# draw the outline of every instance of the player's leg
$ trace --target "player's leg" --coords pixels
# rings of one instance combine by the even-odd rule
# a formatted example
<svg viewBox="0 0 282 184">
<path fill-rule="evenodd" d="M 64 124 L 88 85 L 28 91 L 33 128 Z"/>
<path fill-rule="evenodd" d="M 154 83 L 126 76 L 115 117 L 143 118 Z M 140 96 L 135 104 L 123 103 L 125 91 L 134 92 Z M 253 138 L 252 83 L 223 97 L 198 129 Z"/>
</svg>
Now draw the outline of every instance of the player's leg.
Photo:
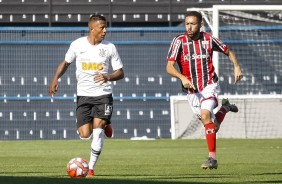
<svg viewBox="0 0 282 184">
<path fill-rule="evenodd" d="M 202 103 L 202 105 L 204 109 L 201 110 L 201 118 L 204 125 L 205 131 L 206 140 L 208 149 L 208 160 L 204 163 L 203 163 L 201 167 L 204 169 L 211 168 L 209 169 L 217 168 L 216 151 L 216 127 L 214 123 L 213 122 L 213 117 L 212 119 L 213 114 L 211 109 L 208 110 L 208 108 L 214 106 L 215 104 L 214 100 L 207 100 Z"/>
<path fill-rule="evenodd" d="M 234 112 L 237 113 L 238 111 L 238 109 L 236 105 L 234 104 L 230 104 L 229 100 L 227 99 L 222 99 L 222 105 L 220 109 L 215 115 L 216 118 L 215 123 L 217 126 L 215 127 L 217 127 L 216 131 L 218 131 L 220 126 L 224 119 L 226 114 L 230 111 L 230 112 Z"/>
<path fill-rule="evenodd" d="M 214 122 L 213 124 L 214 115 L 212 112 L 212 110 L 216 104 L 216 100 L 214 99 L 210 99 L 202 102 L 201 111 L 201 118 L 204 125 L 205 131 L 206 140 L 208 149 L 208 161 L 207 161 L 201 166 L 203 169 L 210 168 L 210 169 L 217 168 L 216 151 L 216 128 Z"/>
<path fill-rule="evenodd" d="M 77 132 L 81 140 L 90 140 L 92 137 L 92 129 L 93 131 L 92 121 L 87 123 L 83 125 L 82 125 L 77 128 Z"/>
<path fill-rule="evenodd" d="M 94 174 L 95 166 L 102 151 L 104 143 L 104 138 L 105 130 L 104 132 L 105 127 L 109 125 L 112 114 L 113 104 L 113 99 L 111 95 L 105 95 L 97 99 L 93 98 L 94 102 L 92 103 L 95 104 L 92 109 L 92 113 L 94 117 L 93 124 L 93 139 L 91 145 L 91 149 L 89 165 L 89 172 L 87 176 L 90 177 L 94 176 Z"/>
<path fill-rule="evenodd" d="M 86 103 L 88 97 L 79 97 L 81 96 L 77 97 L 77 106 L 76 113 L 77 121 L 76 125 L 77 127 L 77 131 L 79 135 L 80 139 L 84 140 L 88 140 L 92 138 L 93 123 L 93 116 L 91 115 L 92 111 L 92 105 Z"/>
<path fill-rule="evenodd" d="M 109 123 L 108 122 L 104 129 L 105 135 L 109 138 L 111 138 L 113 134 L 113 129 L 111 124 Z"/>
<path fill-rule="evenodd" d="M 207 168 L 214 169 L 212 168 L 217 168 L 216 151 L 216 125 L 214 124 L 215 118 L 215 116 L 213 112 L 214 108 L 216 108 L 218 104 L 217 97 L 219 92 L 219 88 L 218 84 L 211 84 L 206 87 L 201 93 L 203 97 L 201 100 L 201 118 L 203 125 L 204 123 L 206 140 L 209 153 L 208 157 L 210 158 L 203 164 L 202 163 L 202 168 L 206 169 Z"/>
<path fill-rule="evenodd" d="M 191 109 L 195 115 L 196 115 L 199 120 L 201 120 L 201 103 L 200 103 L 202 96 L 200 93 L 196 93 L 192 94 L 188 94 L 187 97 L 188 102 L 191 108 Z"/>
<path fill-rule="evenodd" d="M 216 162 L 217 162 L 215 159 L 216 141 L 215 126 L 212 122 L 212 120 L 214 116 L 211 112 L 216 105 L 216 101 L 214 100 L 210 100 L 206 101 L 201 104 L 201 101 L 204 99 L 201 93 L 197 93 L 193 94 L 188 94 L 188 101 L 191 107 L 192 111 L 196 114 L 198 118 L 203 124 L 205 128 L 207 145 L 208 145 L 209 154 L 209 158 L 213 157 Z M 217 163 L 215 164 L 205 164 L 205 163 L 202 165 L 203 169 L 207 165 L 209 165 L 209 167 L 215 167 Z"/>
<path fill-rule="evenodd" d="M 77 102 L 77 107 L 76 111 L 77 117 L 77 131 L 81 140 L 86 140 L 84 141 L 91 140 L 93 132 L 93 120 L 92 109 L 92 105 L 87 102 L 88 101 L 88 97 L 78 97 Z M 94 173 L 92 169 L 92 174 L 94 177 Z M 87 173 L 91 175 L 91 171 Z"/>
<path fill-rule="evenodd" d="M 89 172 L 87 176 L 88 177 L 93 177 L 94 175 L 95 166 L 102 151 L 104 143 L 104 128 L 108 122 L 105 120 L 97 118 L 94 118 L 93 123 L 93 137 L 91 145 L 91 150 L 89 164 Z"/>
</svg>

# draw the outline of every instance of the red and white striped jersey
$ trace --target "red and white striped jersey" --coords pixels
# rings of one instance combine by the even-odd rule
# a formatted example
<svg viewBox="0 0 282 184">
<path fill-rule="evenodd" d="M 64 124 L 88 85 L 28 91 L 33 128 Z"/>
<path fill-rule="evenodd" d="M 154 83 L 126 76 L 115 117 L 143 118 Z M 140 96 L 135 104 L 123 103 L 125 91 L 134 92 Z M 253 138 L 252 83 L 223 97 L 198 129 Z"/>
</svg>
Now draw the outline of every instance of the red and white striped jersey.
<svg viewBox="0 0 282 184">
<path fill-rule="evenodd" d="M 213 57 L 213 51 L 216 51 L 224 53 L 228 48 L 227 45 L 223 44 L 219 39 L 215 38 L 210 34 L 206 32 L 201 32 L 199 40 L 192 40 L 185 34 L 180 35 L 175 37 L 172 42 L 168 51 L 167 60 L 177 62 L 181 73 L 185 76 L 191 81 L 197 90 L 190 90 L 189 88 L 189 93 L 193 93 L 198 92 L 203 90 L 205 86 L 212 83 L 217 82 L 218 78 L 214 68 L 212 57 Z M 182 86 L 183 92 L 188 92 L 188 89 Z"/>
</svg>

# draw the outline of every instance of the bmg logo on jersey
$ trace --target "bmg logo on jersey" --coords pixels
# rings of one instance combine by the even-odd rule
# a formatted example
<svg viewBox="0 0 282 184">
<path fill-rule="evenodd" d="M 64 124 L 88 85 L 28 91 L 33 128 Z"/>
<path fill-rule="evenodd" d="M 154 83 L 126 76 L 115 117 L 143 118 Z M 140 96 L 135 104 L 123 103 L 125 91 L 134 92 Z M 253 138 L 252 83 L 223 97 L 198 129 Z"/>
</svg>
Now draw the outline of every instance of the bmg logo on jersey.
<svg viewBox="0 0 282 184">
<path fill-rule="evenodd" d="M 111 115 L 112 113 L 112 109 L 113 109 L 112 105 L 106 104 L 105 105 L 105 115 Z"/>
<path fill-rule="evenodd" d="M 82 69 L 82 70 L 86 71 L 84 70 L 99 70 L 99 71 L 103 70 L 103 64 L 101 63 L 94 63 L 88 62 L 90 63 L 84 62 L 81 63 Z"/>
</svg>

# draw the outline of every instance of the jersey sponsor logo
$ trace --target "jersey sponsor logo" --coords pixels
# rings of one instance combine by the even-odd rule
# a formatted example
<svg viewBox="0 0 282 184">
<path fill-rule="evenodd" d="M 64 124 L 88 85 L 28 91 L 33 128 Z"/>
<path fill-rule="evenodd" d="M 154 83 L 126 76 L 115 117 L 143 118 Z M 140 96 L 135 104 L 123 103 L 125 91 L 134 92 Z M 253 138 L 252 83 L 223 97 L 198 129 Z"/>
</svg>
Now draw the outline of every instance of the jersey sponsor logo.
<svg viewBox="0 0 282 184">
<path fill-rule="evenodd" d="M 189 43 L 184 42 L 186 43 L 183 43 L 183 45 L 190 45 L 194 43 L 190 42 L 187 42 Z"/>
<path fill-rule="evenodd" d="M 81 67 L 82 65 L 82 70 L 86 71 L 89 70 L 96 70 L 100 71 L 103 70 L 103 66 L 102 63 L 97 63 L 91 62 L 87 63 L 89 62 L 82 62 Z"/>
<path fill-rule="evenodd" d="M 205 59 L 209 57 L 209 55 L 200 55 L 194 54 L 190 55 L 188 54 L 184 56 L 184 57 L 185 60 L 189 60 L 189 62 L 192 58 L 193 60 L 200 59 Z"/>
<path fill-rule="evenodd" d="M 201 55 L 193 54 L 192 57 L 192 59 L 195 59 L 193 60 L 198 59 L 205 59 L 209 57 L 209 55 Z"/>
<path fill-rule="evenodd" d="M 106 104 L 105 105 L 105 115 L 111 115 L 112 111 L 112 105 Z"/>
<path fill-rule="evenodd" d="M 190 61 L 192 57 L 188 54 L 184 56 L 184 61 Z"/>
</svg>

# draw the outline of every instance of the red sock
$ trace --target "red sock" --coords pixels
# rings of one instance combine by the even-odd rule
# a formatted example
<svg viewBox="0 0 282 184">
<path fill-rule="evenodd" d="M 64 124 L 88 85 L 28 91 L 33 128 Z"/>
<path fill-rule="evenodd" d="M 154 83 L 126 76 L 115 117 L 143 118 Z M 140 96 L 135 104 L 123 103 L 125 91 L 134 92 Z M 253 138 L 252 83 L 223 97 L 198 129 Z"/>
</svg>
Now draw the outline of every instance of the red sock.
<svg viewBox="0 0 282 184">
<path fill-rule="evenodd" d="M 215 153 L 216 151 L 216 136 L 215 125 L 211 122 L 207 124 L 206 123 L 205 128 L 206 138 L 208 149 L 209 152 L 211 153 Z"/>
<path fill-rule="evenodd" d="M 215 114 L 216 119 L 219 124 L 221 124 L 225 116 L 228 111 L 222 106 L 219 111 Z"/>
</svg>

